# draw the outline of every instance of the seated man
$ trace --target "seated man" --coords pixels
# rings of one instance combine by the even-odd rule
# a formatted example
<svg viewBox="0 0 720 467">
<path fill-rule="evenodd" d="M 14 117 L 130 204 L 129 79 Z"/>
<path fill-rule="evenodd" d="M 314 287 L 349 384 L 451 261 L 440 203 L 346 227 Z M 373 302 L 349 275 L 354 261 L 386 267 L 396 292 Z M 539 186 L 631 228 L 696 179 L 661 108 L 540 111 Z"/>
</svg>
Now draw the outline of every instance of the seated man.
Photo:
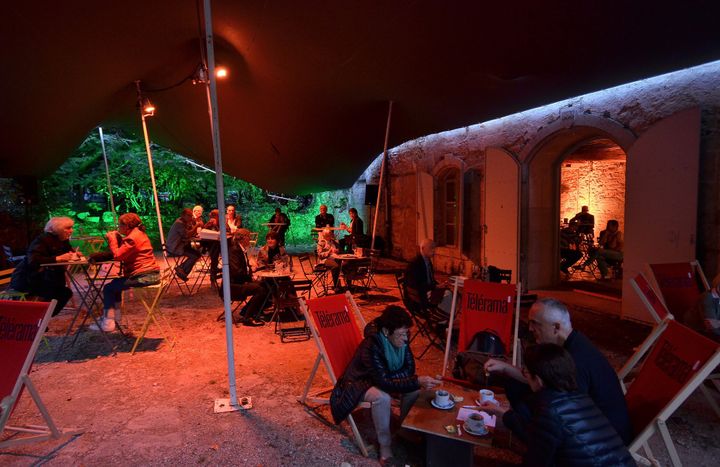
<svg viewBox="0 0 720 467">
<path fill-rule="evenodd" d="M 331 257 L 339 252 L 339 248 L 332 231 L 327 229 L 322 231 L 316 247 L 317 258 L 326 268 L 330 270 L 333 281 L 333 287 L 337 292 L 339 288 L 340 264 Z"/>
<path fill-rule="evenodd" d="M 290 258 L 286 251 L 285 247 L 279 244 L 279 235 L 276 231 L 271 231 L 266 234 L 266 243 L 259 251 L 257 257 L 257 269 L 265 269 L 263 268 L 274 269 L 276 261 L 280 263 L 287 268 L 290 263 Z"/>
<path fill-rule="evenodd" d="M 570 221 L 576 221 L 578 225 L 577 231 L 581 234 L 585 234 L 594 235 L 594 225 L 595 221 L 593 215 L 589 213 L 589 206 L 581 206 L 581 212 L 576 214 Z"/>
<path fill-rule="evenodd" d="M 334 227 L 335 220 L 333 215 L 327 212 L 327 206 L 323 204 L 319 208 L 320 214 L 315 217 L 315 227 L 319 229 L 327 227 Z"/>
<path fill-rule="evenodd" d="M 720 274 L 713 279 L 711 289 L 703 293 L 700 297 L 695 307 L 687 311 L 682 317 L 678 317 L 678 320 L 689 327 L 717 341 L 720 341 Z"/>
<path fill-rule="evenodd" d="M 601 231 L 599 239 L 599 249 L 595 251 L 594 255 L 602 278 L 606 278 L 608 271 L 608 260 L 617 263 L 621 263 L 624 257 L 623 250 L 624 245 L 622 232 L 619 229 L 619 224 L 617 220 L 608 220 L 606 229 Z"/>
<path fill-rule="evenodd" d="M 194 235 L 198 234 L 200 229 L 203 228 L 205 223 L 203 217 L 204 208 L 201 205 L 197 205 L 192 208 L 194 226 L 192 230 L 194 230 Z"/>
<path fill-rule="evenodd" d="M 582 334 L 572 328 L 569 312 L 565 305 L 553 298 L 541 298 L 529 310 L 529 327 L 535 338 L 536 343 L 542 344 L 551 343 L 564 347 L 571 355 L 575 364 L 578 390 L 589 395 L 595 404 L 607 418 L 620 436 L 625 444 L 629 443 L 633 438 L 632 428 L 623 392 L 617 375 L 601 352 Z M 485 365 L 485 372 L 499 372 L 508 378 L 506 388 L 507 395 L 518 421 L 514 424 L 510 422 L 509 427 L 522 438 L 527 439 L 527 434 L 523 432 L 525 425 L 530 418 L 530 411 L 527 398 L 531 393 L 528 381 L 520 369 L 508 363 L 489 358 Z"/>
<path fill-rule="evenodd" d="M 185 256 L 185 260 L 175 268 L 175 273 L 181 280 L 186 281 L 195 264 L 200 257 L 200 253 L 191 246 L 191 241 L 193 230 L 195 226 L 192 210 L 185 208 L 178 219 L 174 222 L 168 234 L 166 245 L 167 252 L 171 255 L 176 257 Z"/>
<path fill-rule="evenodd" d="M 230 244 L 229 256 L 230 286 L 231 300 L 236 301 L 244 300 L 248 296 L 252 296 L 237 316 L 232 317 L 235 323 L 241 323 L 245 326 L 262 326 L 264 322 L 259 317 L 269 293 L 268 288 L 260 282 L 252 280 L 252 272 L 247 253 L 250 242 L 250 231 L 240 227 L 233 235 Z M 222 298 L 222 286 L 218 290 Z"/>
<path fill-rule="evenodd" d="M 405 275 L 407 287 L 418 293 L 421 307 L 425 310 L 432 306 L 437 306 L 442 300 L 445 294 L 447 288 L 443 286 L 439 286 L 435 278 L 432 261 L 435 251 L 435 245 L 432 239 L 424 239 L 420 246 L 420 252 L 407 266 Z"/>
<path fill-rule="evenodd" d="M 580 239 L 577 230 L 577 221 L 572 220 L 567 227 L 560 230 L 560 270 L 567 275 L 569 272 L 569 268 L 579 261 L 582 256 L 582 252 L 579 248 Z"/>
</svg>

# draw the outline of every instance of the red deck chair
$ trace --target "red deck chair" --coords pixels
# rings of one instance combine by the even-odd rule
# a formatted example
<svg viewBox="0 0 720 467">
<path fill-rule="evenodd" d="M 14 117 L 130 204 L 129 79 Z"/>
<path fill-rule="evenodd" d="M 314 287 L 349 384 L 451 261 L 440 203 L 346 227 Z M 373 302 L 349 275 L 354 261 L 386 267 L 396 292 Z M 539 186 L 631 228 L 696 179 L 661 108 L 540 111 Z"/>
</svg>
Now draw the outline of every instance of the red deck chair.
<svg viewBox="0 0 720 467">
<path fill-rule="evenodd" d="M 362 330 L 365 326 L 365 322 L 350 292 L 343 295 L 331 295 L 310 300 L 305 302 L 300 298 L 300 305 L 318 348 L 318 354 L 302 395 L 297 399 L 303 404 L 310 402 L 323 405 L 329 404 L 329 394 L 337 381 L 338 375 L 342 375 L 354 355 L 357 348 L 363 339 Z M 311 393 L 310 391 L 321 361 L 325 366 L 332 385 L 315 391 Z M 364 456 L 368 457 L 368 452 L 351 413 L 348 420 L 359 448 Z M 371 407 L 366 403 L 361 403 L 358 407 Z"/>
</svg>

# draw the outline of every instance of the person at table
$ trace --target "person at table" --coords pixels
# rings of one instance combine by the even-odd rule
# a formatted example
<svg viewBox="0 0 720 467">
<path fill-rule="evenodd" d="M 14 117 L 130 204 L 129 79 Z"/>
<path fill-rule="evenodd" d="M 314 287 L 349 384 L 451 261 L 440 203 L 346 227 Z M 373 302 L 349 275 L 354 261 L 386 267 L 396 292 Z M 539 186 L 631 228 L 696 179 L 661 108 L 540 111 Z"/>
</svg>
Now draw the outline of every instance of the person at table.
<svg viewBox="0 0 720 467">
<path fill-rule="evenodd" d="M 276 208 L 274 213 L 271 217 L 267 223 L 276 225 L 269 225 L 269 230 L 278 233 L 278 240 L 280 245 L 283 246 L 285 245 L 285 237 L 290 225 L 290 218 L 278 208 Z"/>
<path fill-rule="evenodd" d="M 581 206 L 581 212 L 577 213 L 570 221 L 577 221 L 577 232 L 580 234 L 588 234 L 592 236 L 594 233 L 594 226 L 595 224 L 594 215 L 590 214 L 588 206 Z"/>
<path fill-rule="evenodd" d="M 192 211 L 188 208 L 184 208 L 181 213 L 180 217 L 174 222 L 167 236 L 166 245 L 167 251 L 170 255 L 178 257 L 186 257 L 175 269 L 175 273 L 181 280 L 186 281 L 195 264 L 200 257 L 200 252 L 193 248 L 191 244 L 191 234 L 194 223 Z"/>
<path fill-rule="evenodd" d="M 433 240 L 429 239 L 424 239 L 420 245 L 420 253 L 407 265 L 405 273 L 406 286 L 416 291 L 420 301 L 420 306 L 425 310 L 432 306 L 437 306 L 442 300 L 447 290 L 446 284 L 440 285 L 435 277 L 432 260 L 435 253 L 435 244 Z"/>
<path fill-rule="evenodd" d="M 530 419 L 526 422 L 521 416 L 519 423 L 526 423 L 525 429 L 515 433 L 519 436 L 528 435 L 523 440 L 528 445 L 523 457 L 523 466 L 571 465 L 613 466 L 636 466 L 635 462 L 617 432 L 587 394 L 579 390 L 576 378 L 576 367 L 572 356 L 561 346 L 554 344 L 540 344 L 529 347 L 524 353 L 524 367 L 522 372 L 532 391 L 529 401 L 531 412 Z M 513 410 L 485 401 L 480 407 L 486 412 L 502 417 L 503 423 L 510 427 L 517 426 L 517 415 Z"/>
<path fill-rule="evenodd" d="M 400 420 L 404 419 L 417 398 L 421 388 L 431 389 L 441 382 L 429 376 L 417 376 L 413 354 L 408 344 L 408 334 L 412 324 L 411 316 L 401 307 L 391 304 L 366 329 L 366 336 L 357 349 L 354 356 L 333 388 L 330 398 L 330 405 L 333 418 L 337 425 L 341 422 L 363 401 L 370 403 L 373 421 L 380 447 L 380 460 L 384 465 L 392 456 L 390 426 L 391 412 L 391 394 L 400 396 Z"/>
<path fill-rule="evenodd" d="M 560 230 L 560 271 L 565 274 L 569 274 L 569 268 L 575 265 L 582 257 L 582 252 L 579 247 L 581 241 L 577 229 L 577 220 L 571 220 L 568 225 Z"/>
<path fill-rule="evenodd" d="M 317 257 L 319 261 L 321 261 L 325 268 L 331 272 L 333 287 L 337 293 L 339 289 L 340 264 L 331 257 L 339 253 L 339 247 L 331 230 L 326 229 L 321 232 L 316 248 Z"/>
<path fill-rule="evenodd" d="M 245 326 L 261 326 L 265 323 L 258 318 L 266 301 L 269 291 L 266 285 L 258 281 L 252 281 L 252 271 L 247 252 L 250 245 L 250 231 L 241 227 L 233 234 L 230 244 L 229 254 L 230 292 L 232 301 L 241 301 L 251 296 L 250 300 L 244 306 L 238 315 L 232 317 L 236 324 L 241 323 Z M 220 286 L 219 291 L 221 298 L 223 293 Z"/>
<path fill-rule="evenodd" d="M 347 231 L 347 235 L 341 239 L 339 243 L 341 252 L 352 252 L 352 249 L 358 246 L 364 235 L 364 225 L 355 208 L 350 208 L 348 211 L 350 219 L 350 224 L 340 223 L 340 229 Z"/>
<path fill-rule="evenodd" d="M 230 234 L 234 233 L 237 229 L 242 227 L 242 219 L 241 215 L 237 212 L 235 204 L 227 204 L 226 207 L 226 229 L 229 235 Z"/>
<path fill-rule="evenodd" d="M 106 234 L 108 244 L 114 260 L 122 262 L 122 277 L 113 279 L 103 287 L 103 299 L 104 311 L 99 327 L 95 324 L 91 324 L 89 328 L 96 331 L 102 329 L 105 333 L 114 331 L 121 318 L 121 309 L 117 305 L 122 300 L 122 291 L 132 288 L 149 286 L 160 283 L 160 269 L 155 258 L 151 242 L 145 231 L 145 227 L 137 214 L 133 213 L 127 213 L 119 216 L 118 231 L 111 231 Z"/>
<path fill-rule="evenodd" d="M 622 232 L 619 229 L 619 221 L 612 219 L 607 221 L 606 229 L 601 231 L 599 239 L 599 247 L 591 252 L 588 259 L 583 265 L 588 266 L 592 261 L 596 261 L 602 280 L 606 279 L 609 266 L 608 261 L 615 263 L 622 263 L 624 257 L 623 250 L 624 244 Z"/>
<path fill-rule="evenodd" d="M 334 227 L 335 220 L 333 215 L 328 213 L 328 209 L 326 205 L 322 204 L 319 208 L 319 214 L 315 218 L 315 227 L 319 229 L 329 227 Z"/>
<path fill-rule="evenodd" d="M 266 243 L 259 251 L 257 257 L 257 269 L 273 269 L 276 263 L 281 263 L 284 267 L 288 267 L 290 263 L 290 258 L 286 251 L 285 247 L 280 245 L 279 240 L 279 235 L 276 231 L 271 231 L 266 234 Z"/>
<path fill-rule="evenodd" d="M 197 205 L 192 208 L 193 215 L 193 219 L 195 235 L 197 235 L 200 229 L 204 226 L 205 222 L 203 216 L 204 209 L 201 205 Z"/>
<path fill-rule="evenodd" d="M 676 318 L 681 322 L 691 328 L 717 341 L 720 341 L 720 275 L 717 275 L 712 281 L 710 290 L 703 293 L 698 300 L 696 306 L 687 311 L 683 316 Z"/>
<path fill-rule="evenodd" d="M 41 301 L 57 300 L 57 304 L 53 312 L 53 316 L 58 315 L 73 295 L 72 290 L 66 286 L 65 266 L 58 266 L 42 267 L 41 264 L 60 263 L 81 259 L 81 255 L 71 248 L 69 240 L 73 233 L 74 221 L 68 217 L 53 217 L 45 225 L 44 232 L 34 239 L 29 246 L 24 258 L 15 269 L 11 277 L 10 289 L 36 297 Z"/>
<path fill-rule="evenodd" d="M 219 258 L 221 249 L 219 241 L 209 240 L 201 240 L 200 244 L 207 250 L 210 258 L 210 279 L 213 284 L 216 284 L 219 267 Z M 219 216 L 219 212 L 216 208 L 210 211 L 208 221 L 204 224 L 203 229 L 216 231 L 220 231 Z M 229 235 L 230 231 L 226 230 Z"/>
<path fill-rule="evenodd" d="M 568 309 L 563 303 L 553 298 L 541 298 L 533 304 L 529 312 L 529 328 L 537 343 L 544 344 L 550 343 L 559 345 L 565 348 L 574 359 L 576 370 L 576 379 L 579 391 L 588 394 L 595 404 L 607 418 L 625 443 L 629 444 L 633 438 L 632 428 L 625 399 L 617 375 L 606 358 L 585 335 L 573 329 Z M 508 363 L 494 359 L 489 359 L 484 366 L 486 372 L 500 373 L 506 376 L 506 393 L 516 415 L 515 420 L 529 420 L 530 414 L 527 400 L 531 393 L 531 389 L 526 378 L 520 369 Z M 521 434 L 525 423 L 517 423 L 512 429 Z"/>
</svg>

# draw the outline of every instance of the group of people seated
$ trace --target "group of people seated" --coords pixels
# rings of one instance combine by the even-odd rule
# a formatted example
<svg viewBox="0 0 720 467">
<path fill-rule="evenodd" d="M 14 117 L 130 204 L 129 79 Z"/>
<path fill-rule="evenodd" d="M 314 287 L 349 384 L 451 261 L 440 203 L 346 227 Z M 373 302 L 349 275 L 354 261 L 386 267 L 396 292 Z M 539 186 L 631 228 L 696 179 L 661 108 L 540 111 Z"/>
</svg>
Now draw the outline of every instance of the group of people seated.
<svg viewBox="0 0 720 467">
<path fill-rule="evenodd" d="M 560 271 L 566 275 L 570 273 L 570 268 L 583 269 L 596 262 L 602 280 L 607 280 L 610 266 L 621 266 L 624 257 L 623 252 L 624 243 L 622 233 L 619 229 L 619 222 L 614 219 L 608 220 L 606 228 L 600 232 L 597 246 L 594 242 L 594 216 L 590 214 L 587 206 L 582 206 L 582 210 L 569 220 L 568 224 L 561 228 L 559 237 L 560 245 Z M 576 266 L 584 256 L 585 260 L 580 264 Z"/>
</svg>

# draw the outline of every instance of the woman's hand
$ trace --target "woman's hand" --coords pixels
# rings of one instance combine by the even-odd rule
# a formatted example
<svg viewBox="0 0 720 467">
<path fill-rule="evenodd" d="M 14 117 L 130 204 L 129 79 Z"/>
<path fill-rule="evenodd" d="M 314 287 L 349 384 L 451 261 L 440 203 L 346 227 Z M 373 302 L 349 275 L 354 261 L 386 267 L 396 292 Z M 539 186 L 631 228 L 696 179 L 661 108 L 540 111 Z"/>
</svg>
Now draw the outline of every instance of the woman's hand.
<svg viewBox="0 0 720 467">
<path fill-rule="evenodd" d="M 484 411 L 491 415 L 495 415 L 501 417 L 510 409 L 491 402 L 485 401 L 480 404 L 480 410 Z"/>
<path fill-rule="evenodd" d="M 422 388 L 427 389 L 432 389 L 438 385 L 441 384 L 441 381 L 437 379 L 433 378 L 429 376 L 419 376 L 418 381 Z"/>
</svg>

